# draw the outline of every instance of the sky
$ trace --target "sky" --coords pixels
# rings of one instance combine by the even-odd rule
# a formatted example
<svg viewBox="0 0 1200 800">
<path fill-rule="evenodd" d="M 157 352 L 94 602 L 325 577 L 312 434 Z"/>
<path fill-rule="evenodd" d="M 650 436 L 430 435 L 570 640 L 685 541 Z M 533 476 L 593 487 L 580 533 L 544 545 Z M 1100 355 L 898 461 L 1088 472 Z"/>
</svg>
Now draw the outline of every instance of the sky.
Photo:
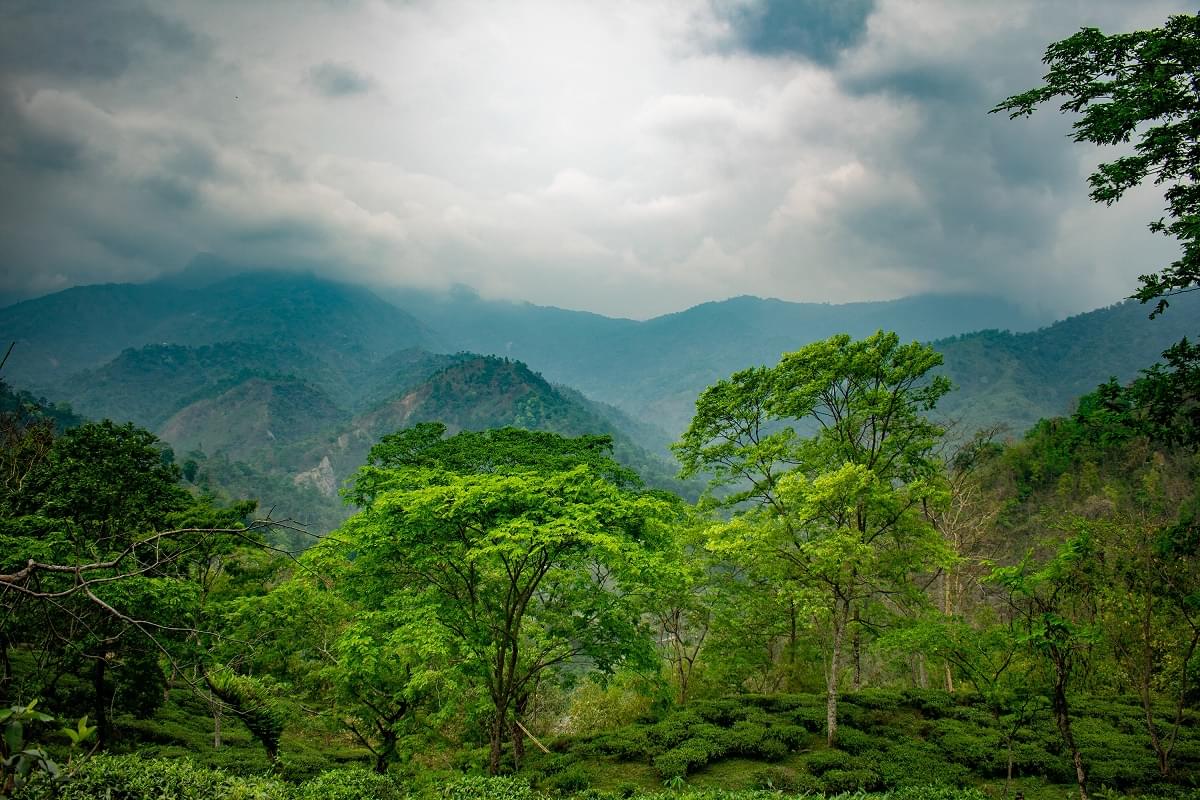
<svg viewBox="0 0 1200 800">
<path fill-rule="evenodd" d="M 827 302 L 884 299 L 926 292 L 995 294 L 1058 316 L 1107 305 L 1133 292 L 1138 276 L 1172 262 L 1178 245 L 1145 229 L 1164 204 L 1154 188 L 1139 189 L 1111 208 L 1088 200 L 1086 177 L 1110 152 L 1069 140 L 1071 118 L 1048 106 L 1024 121 L 986 112 L 1007 96 L 1039 84 L 1045 45 L 1090 25 L 1112 32 L 1159 26 L 1171 13 L 1195 13 L 1182 3 L 1141 0 L 320 0 L 174 2 L 170 0 L 0 0 L 0 303 L 84 284 L 149 280 L 181 270 L 201 252 L 253 268 L 299 268 L 374 286 L 473 287 L 483 295 L 640 318 L 741 294 Z"/>
</svg>

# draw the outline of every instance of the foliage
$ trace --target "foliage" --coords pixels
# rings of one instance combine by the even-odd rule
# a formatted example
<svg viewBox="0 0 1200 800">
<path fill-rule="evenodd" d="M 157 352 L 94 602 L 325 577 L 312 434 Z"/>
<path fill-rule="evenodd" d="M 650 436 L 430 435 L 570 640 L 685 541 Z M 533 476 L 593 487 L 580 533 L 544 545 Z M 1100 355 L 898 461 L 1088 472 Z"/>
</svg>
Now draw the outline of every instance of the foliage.
<svg viewBox="0 0 1200 800">
<path fill-rule="evenodd" d="M 43 773 L 50 782 L 57 782 L 69 778 L 69 774 L 48 754 L 45 748 L 30 740 L 30 727 L 39 723 L 49 723 L 55 721 L 54 716 L 35 710 L 37 700 L 25 705 L 0 709 L 0 723 L 3 727 L 0 739 L 0 796 L 7 796 L 15 790 L 19 790 L 34 774 Z M 94 735 L 95 729 L 87 725 L 86 716 L 79 719 L 75 727 L 65 727 L 58 731 L 69 739 L 72 753 Z"/>
<path fill-rule="evenodd" d="M 878 594 L 887 593 L 898 606 L 922 602 L 908 578 L 942 559 L 941 542 L 922 512 L 943 500 L 941 465 L 932 452 L 943 430 L 925 416 L 951 387 L 945 377 L 927 375 L 942 361 L 935 351 L 918 343 L 902 345 L 895 334 L 880 332 L 859 342 L 843 334 L 784 355 L 777 367 L 747 369 L 705 390 L 698 399 L 695 419 L 675 448 L 686 476 L 706 469 L 713 474 L 712 487 L 729 489 L 721 504 L 751 507 L 728 523 L 712 526 L 709 548 L 754 569 L 768 556 L 782 561 L 792 615 L 819 613 L 827 621 L 829 657 L 826 672 L 828 742 L 836 741 L 838 692 L 848 631 Z M 802 424 L 816 431 L 806 439 L 796 430 Z"/>
<path fill-rule="evenodd" d="M 1193 133 L 1200 120 L 1200 94 L 1197 89 L 1197 76 L 1200 71 L 1200 15 L 1174 15 L 1161 28 L 1111 35 L 1089 27 L 1048 47 L 1043 60 L 1049 67 L 1044 85 L 1010 97 L 995 107 L 992 112 L 1008 111 L 1013 118 L 1030 115 L 1040 104 L 1064 97 L 1061 110 L 1082 115 L 1073 125 L 1075 141 L 1118 146 L 1138 137 L 1132 153 L 1100 165 L 1089 179 L 1092 200 L 1112 204 L 1152 175 L 1155 185 L 1165 185 L 1167 217 L 1151 223 L 1150 229 L 1180 240 L 1183 256 L 1161 272 L 1143 275 L 1137 297 L 1144 302 L 1158 298 L 1156 313 L 1166 308 L 1168 296 L 1200 287 L 1200 234 L 1194 222 L 1200 214 L 1200 150 Z"/>
<path fill-rule="evenodd" d="M 602 454 L 607 442 L 595 439 L 572 439 L 513 430 L 501 431 L 496 439 L 508 448 L 503 465 L 493 459 L 490 437 L 465 433 L 443 440 L 440 426 L 423 426 L 387 440 L 360 474 L 352 493 L 370 504 L 314 553 L 313 560 L 344 575 L 340 588 L 349 602 L 365 610 L 395 610 L 408 619 L 405 636 L 444 649 L 463 677 L 484 690 L 492 705 L 490 770 L 499 769 L 500 747 L 514 714 L 520 715 L 536 681 L 550 668 L 586 659 L 604 671 L 646 652 L 633 588 L 647 584 L 656 570 L 672 506 L 655 495 L 626 489 L 625 471 Z"/>
</svg>

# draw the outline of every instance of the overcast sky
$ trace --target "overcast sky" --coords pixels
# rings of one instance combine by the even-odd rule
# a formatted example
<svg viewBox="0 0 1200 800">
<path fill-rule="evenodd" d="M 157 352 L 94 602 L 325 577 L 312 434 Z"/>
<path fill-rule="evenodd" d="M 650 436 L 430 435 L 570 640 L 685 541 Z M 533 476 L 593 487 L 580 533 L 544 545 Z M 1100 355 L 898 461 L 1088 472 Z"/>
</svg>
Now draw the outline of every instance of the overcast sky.
<svg viewBox="0 0 1200 800">
<path fill-rule="evenodd" d="M 639 318 L 741 293 L 834 303 L 935 291 L 999 293 L 1047 312 L 1076 312 L 1112 302 L 1134 291 L 1137 276 L 1171 262 L 1178 247 L 1144 228 L 1162 209 L 1161 195 L 1142 189 L 1111 209 L 1088 202 L 1085 178 L 1104 152 L 1069 142 L 1070 119 L 1049 108 L 1022 122 L 986 112 L 1005 96 L 1037 84 L 1045 45 L 1089 24 L 1110 32 L 1159 26 L 1170 13 L 1195 11 L 1180 3 L 1120 0 L 508 0 L 136 2 L 1 0 L 0 16 L 0 302 L 86 283 L 145 280 L 180 269 L 200 251 L 252 266 L 304 267 L 370 284 L 471 285 L 484 294 Z"/>
</svg>

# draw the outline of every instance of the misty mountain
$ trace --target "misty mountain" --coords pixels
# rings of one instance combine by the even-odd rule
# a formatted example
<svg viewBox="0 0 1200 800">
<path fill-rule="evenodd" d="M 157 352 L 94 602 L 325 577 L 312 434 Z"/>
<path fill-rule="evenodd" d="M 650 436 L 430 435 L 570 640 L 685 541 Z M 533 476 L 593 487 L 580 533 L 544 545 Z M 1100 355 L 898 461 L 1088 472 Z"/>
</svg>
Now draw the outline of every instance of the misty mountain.
<svg viewBox="0 0 1200 800">
<path fill-rule="evenodd" d="M 1148 322 L 1146 307 L 1126 302 L 1023 333 L 994 329 L 963 333 L 984 325 L 1036 328 L 1037 319 L 1008 304 L 987 298 L 923 296 L 881 303 L 803 304 L 741 296 L 641 322 L 527 304 L 484 300 L 471 291 L 392 293 L 404 311 L 366 289 L 295 273 L 234 273 L 231 266 L 200 258 L 186 274 L 152 284 L 79 287 L 0 310 L 0 335 L 19 341 L 4 379 L 62 401 L 89 417 L 129 420 L 154 430 L 197 466 L 198 479 L 227 492 L 251 494 L 326 528 L 345 515 L 336 491 L 382 435 L 417 422 L 439 420 L 453 431 L 512 425 L 573 435 L 608 432 L 620 460 L 642 472 L 652 484 L 695 493 L 677 483 L 667 446 L 689 422 L 699 391 L 739 369 L 776 362 L 780 354 L 841 331 L 861 337 L 881 328 L 895 330 L 905 339 L 933 340 L 946 359 L 944 370 L 958 386 L 939 409 L 966 430 L 999 422 L 1018 434 L 1041 417 L 1065 413 L 1076 398 L 1112 376 L 1127 381 L 1190 330 L 1200 299 L 1181 296 L 1161 319 Z"/>
<path fill-rule="evenodd" d="M 1006 424 L 1015 435 L 1023 432 L 1040 419 L 1070 413 L 1076 400 L 1113 376 L 1123 383 L 1132 380 L 1141 370 L 1160 360 L 1160 353 L 1179 339 L 1197 334 L 1196 320 L 1200 318 L 1200 297 L 1190 293 L 1173 298 L 1170 310 L 1152 321 L 1147 319 L 1151 307 L 1131 300 L 1066 319 L 1032 332 L 982 331 L 932 342 L 945 359 L 943 370 L 957 386 L 938 406 L 941 413 L 961 420 L 961 427 L 969 430 L 997 423 Z"/>
<path fill-rule="evenodd" d="M 235 341 L 299 347 L 355 380 L 368 365 L 400 349 L 431 344 L 432 334 L 414 318 L 364 288 L 317 278 L 312 274 L 277 272 L 241 273 L 198 288 L 167 281 L 145 284 L 111 284 L 77 287 L 0 309 L 0 340 L 18 342 L 6 370 L 9 382 L 51 393 L 81 370 L 99 367 L 128 349 L 150 344 L 196 346 Z"/>
<path fill-rule="evenodd" d="M 680 433 L 690 420 L 696 395 L 709 384 L 747 366 L 776 363 L 782 354 L 837 333 L 865 336 L 879 329 L 894 330 L 907 339 L 933 340 L 981 328 L 1032 329 L 1048 320 L 1005 301 L 991 297 L 926 295 L 891 301 L 842 304 L 797 303 L 745 296 L 704 304 L 642 322 L 529 304 L 484 300 L 468 289 L 460 287 L 445 293 L 410 290 L 383 293 L 435 331 L 453 348 L 519 358 L 555 381 L 575 387 L 588 396 L 618 406 L 635 418 L 652 419 L 673 434 Z"/>
</svg>

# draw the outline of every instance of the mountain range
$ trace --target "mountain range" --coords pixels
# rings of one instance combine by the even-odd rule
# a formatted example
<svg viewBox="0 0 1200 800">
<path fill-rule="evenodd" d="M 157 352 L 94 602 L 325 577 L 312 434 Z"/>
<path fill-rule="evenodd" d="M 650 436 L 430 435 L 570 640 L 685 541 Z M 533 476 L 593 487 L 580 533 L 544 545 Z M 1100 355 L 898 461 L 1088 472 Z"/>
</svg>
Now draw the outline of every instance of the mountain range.
<svg viewBox="0 0 1200 800">
<path fill-rule="evenodd" d="M 253 496 L 322 532 L 346 515 L 336 492 L 381 435 L 418 422 L 441 420 L 453 431 L 511 425 L 575 435 L 591 432 L 611 434 L 618 458 L 641 471 L 649 483 L 695 497 L 700 484 L 678 482 L 667 448 L 689 422 L 695 398 L 703 388 L 741 368 L 776 362 L 780 354 L 841 331 L 860 336 L 881 328 L 932 343 L 945 357 L 944 371 L 958 387 L 940 408 L 964 430 L 999 423 L 1019 433 L 1041 417 L 1066 413 L 1074 399 L 1111 376 L 1127 381 L 1191 329 L 1200 301 L 1182 296 L 1162 318 L 1149 322 L 1146 307 L 1126 302 L 1050 324 L 1011 304 L 979 296 L 921 296 L 886 302 L 833 305 L 739 297 L 644 321 L 482 298 L 463 286 L 444 293 L 398 289 L 383 293 L 298 272 L 244 272 L 214 259 L 199 259 L 183 274 L 148 284 L 113 284 L 79 287 L 0 309 L 0 339 L 18 342 L 3 377 L 8 384 L 68 402 L 85 417 L 129 420 L 153 430 L 173 447 L 194 483 L 232 495 Z"/>
</svg>

